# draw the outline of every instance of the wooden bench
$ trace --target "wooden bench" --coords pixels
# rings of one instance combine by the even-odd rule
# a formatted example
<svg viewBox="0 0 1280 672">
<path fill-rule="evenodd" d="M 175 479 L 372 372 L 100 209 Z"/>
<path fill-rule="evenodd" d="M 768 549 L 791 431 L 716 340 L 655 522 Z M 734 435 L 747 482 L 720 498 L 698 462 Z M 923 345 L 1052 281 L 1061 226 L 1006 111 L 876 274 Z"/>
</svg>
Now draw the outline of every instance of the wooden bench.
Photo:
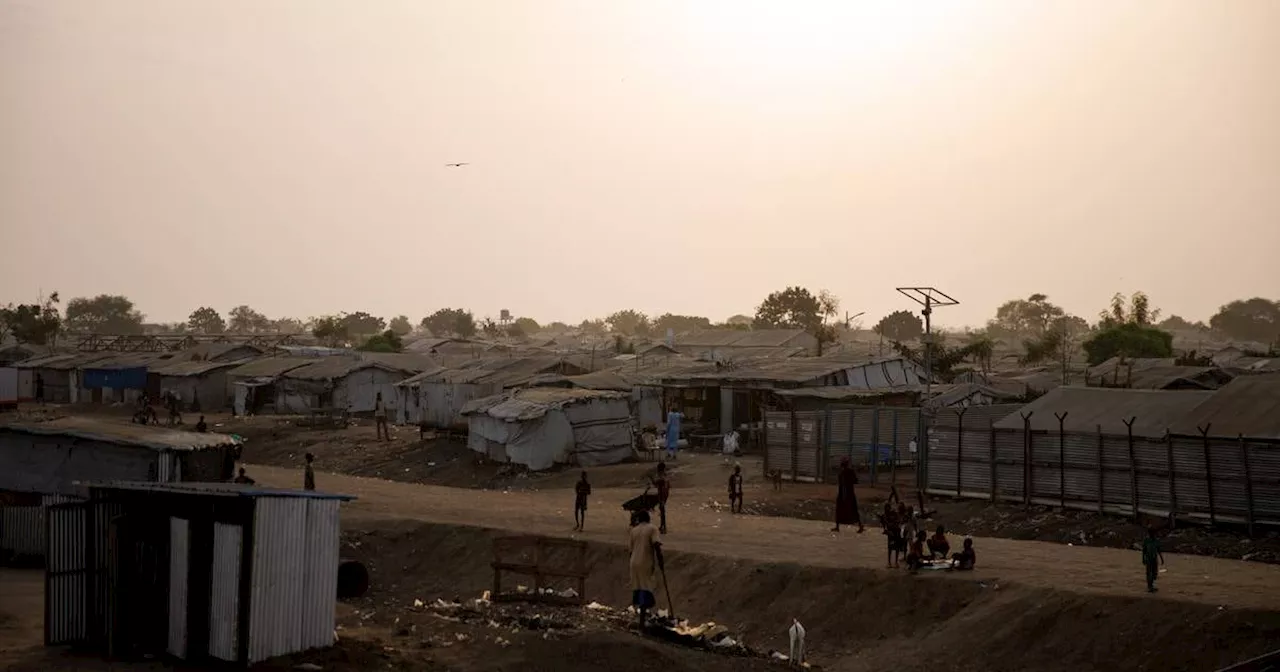
<svg viewBox="0 0 1280 672">
<path fill-rule="evenodd" d="M 491 599 L 495 601 L 509 601 L 520 600 L 572 605 L 581 605 L 584 601 L 586 579 L 589 573 L 586 563 L 587 543 L 582 541 L 526 535 L 495 537 L 493 541 L 494 559 L 491 565 L 494 571 Z M 504 593 L 502 589 L 502 577 L 504 573 L 533 577 L 532 591 L 527 593 L 514 592 Z M 571 579 L 577 596 L 567 597 L 558 593 L 543 593 L 549 579 Z"/>
</svg>

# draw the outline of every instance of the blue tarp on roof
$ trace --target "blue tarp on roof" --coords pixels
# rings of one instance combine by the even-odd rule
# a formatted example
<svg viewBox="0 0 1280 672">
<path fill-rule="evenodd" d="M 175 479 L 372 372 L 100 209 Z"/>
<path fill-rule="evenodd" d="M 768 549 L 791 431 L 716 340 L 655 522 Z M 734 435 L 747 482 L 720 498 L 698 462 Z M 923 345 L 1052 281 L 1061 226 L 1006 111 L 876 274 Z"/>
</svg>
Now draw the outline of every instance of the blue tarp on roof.
<svg viewBox="0 0 1280 672">
<path fill-rule="evenodd" d="M 89 389 L 98 388 L 121 389 L 146 389 L 147 379 L 147 367 L 134 367 L 121 369 L 94 369 L 90 368 L 84 370 L 82 383 L 84 387 Z"/>
</svg>

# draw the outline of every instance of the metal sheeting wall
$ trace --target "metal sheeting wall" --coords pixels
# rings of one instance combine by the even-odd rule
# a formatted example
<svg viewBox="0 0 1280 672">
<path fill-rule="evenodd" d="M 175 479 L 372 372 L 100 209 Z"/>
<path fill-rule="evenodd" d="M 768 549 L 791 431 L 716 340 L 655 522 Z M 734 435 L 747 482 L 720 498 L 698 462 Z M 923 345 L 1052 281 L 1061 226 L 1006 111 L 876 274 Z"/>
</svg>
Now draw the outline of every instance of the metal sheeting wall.
<svg viewBox="0 0 1280 672">
<path fill-rule="evenodd" d="M 932 443 L 926 490 L 932 494 L 1017 501 L 1131 515 L 1136 513 L 1217 522 L 1280 524 L 1280 444 L 1273 440 L 1204 436 L 1170 435 L 1160 438 L 1087 432 L 992 429 L 988 418 L 984 427 L 971 425 L 966 414 L 964 421 L 950 426 L 939 424 L 932 429 Z"/>
<path fill-rule="evenodd" d="M 339 563 L 339 513 L 340 501 L 335 499 L 308 499 L 307 507 L 305 565 L 301 609 L 301 648 L 306 649 L 332 646 L 334 638 L 337 576 Z"/>
<path fill-rule="evenodd" d="M 288 654 L 302 649 L 302 611 L 305 572 L 298 569 L 306 565 L 307 498 L 263 497 L 256 501 L 252 566 L 252 598 L 250 610 L 250 633 L 248 663 L 258 662 L 274 656 Z M 334 582 L 327 590 L 336 593 L 336 574 Z"/>
<path fill-rule="evenodd" d="M 189 552 L 189 521 L 183 518 L 171 517 L 170 522 L 168 618 L 168 626 L 167 653 L 181 659 L 185 658 L 187 653 L 187 603 Z"/>
<path fill-rule="evenodd" d="M 822 481 L 825 462 L 824 447 L 823 411 L 766 411 L 765 416 L 765 472 L 779 471 L 784 479 L 806 481 Z"/>
<path fill-rule="evenodd" d="M 46 645 L 70 644 L 82 642 L 88 637 L 89 625 L 88 558 L 86 552 L 87 526 L 87 513 L 85 504 L 63 504 L 47 509 L 47 528 L 45 636 Z"/>
<path fill-rule="evenodd" d="M 46 509 L 51 506 L 78 501 L 76 498 L 62 495 L 43 495 L 41 499 L 41 504 L 37 506 L 12 506 L 0 505 L 0 557 L 11 555 L 16 557 L 37 558 L 44 559 L 46 551 Z"/>
<path fill-rule="evenodd" d="M 75 443 L 52 436 L 35 436 L 6 431 L 0 437 L 0 489 L 22 492 L 74 495 L 79 492 L 73 481 L 87 482 L 112 480 L 131 481 L 153 480 L 151 474 L 155 468 L 156 452 L 148 448 L 123 446 L 95 441 L 80 441 Z"/>
<path fill-rule="evenodd" d="M 213 554 L 209 610 L 209 654 L 224 661 L 237 662 L 241 552 L 243 545 L 243 527 L 215 522 L 213 529 Z"/>
</svg>

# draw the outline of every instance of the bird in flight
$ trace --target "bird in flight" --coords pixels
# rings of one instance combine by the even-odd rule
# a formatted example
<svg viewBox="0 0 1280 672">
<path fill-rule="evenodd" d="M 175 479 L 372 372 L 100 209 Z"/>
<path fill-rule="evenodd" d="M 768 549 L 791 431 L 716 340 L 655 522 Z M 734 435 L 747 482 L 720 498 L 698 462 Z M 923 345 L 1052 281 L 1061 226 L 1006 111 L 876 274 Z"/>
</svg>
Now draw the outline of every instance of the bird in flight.
<svg viewBox="0 0 1280 672">
<path fill-rule="evenodd" d="M 457 163 L 447 163 L 445 167 L 462 167 L 470 164 L 468 162 L 461 162 Z"/>
</svg>

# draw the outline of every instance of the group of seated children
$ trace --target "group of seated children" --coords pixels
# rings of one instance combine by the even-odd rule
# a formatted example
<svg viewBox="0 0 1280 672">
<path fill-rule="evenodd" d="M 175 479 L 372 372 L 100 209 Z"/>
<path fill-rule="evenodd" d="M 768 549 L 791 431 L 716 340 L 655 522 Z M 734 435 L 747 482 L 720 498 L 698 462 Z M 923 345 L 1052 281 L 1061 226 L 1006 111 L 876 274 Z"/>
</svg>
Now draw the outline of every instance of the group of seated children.
<svg viewBox="0 0 1280 672">
<path fill-rule="evenodd" d="M 933 566 L 938 559 L 946 563 L 951 549 L 944 526 L 938 526 L 933 536 L 928 536 L 926 531 L 920 529 L 917 517 L 912 507 L 901 503 L 895 510 L 890 502 L 886 502 L 880 521 L 888 544 L 888 568 L 898 568 L 901 557 L 905 555 L 908 569 L 913 573 L 927 565 Z M 972 537 L 965 537 L 961 551 L 950 555 L 948 569 L 961 570 L 973 570 L 976 560 Z"/>
</svg>

